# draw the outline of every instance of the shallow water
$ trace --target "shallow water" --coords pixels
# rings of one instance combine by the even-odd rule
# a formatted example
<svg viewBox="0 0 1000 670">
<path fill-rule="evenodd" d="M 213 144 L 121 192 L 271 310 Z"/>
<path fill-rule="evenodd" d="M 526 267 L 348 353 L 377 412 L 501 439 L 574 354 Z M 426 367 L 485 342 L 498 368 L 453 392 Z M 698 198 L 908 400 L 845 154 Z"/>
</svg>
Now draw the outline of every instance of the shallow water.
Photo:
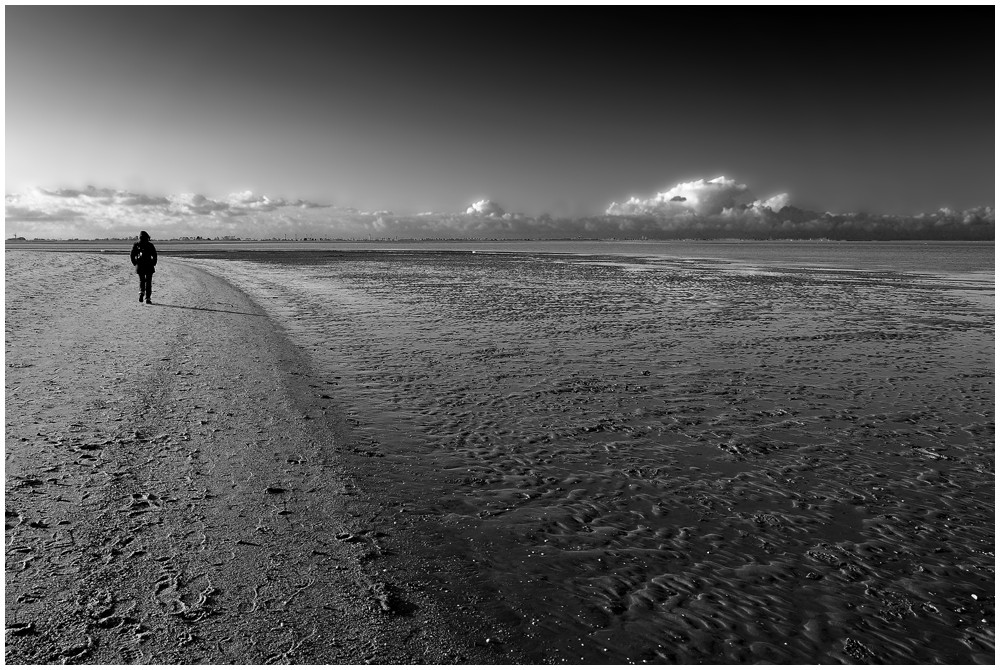
<svg viewBox="0 0 1000 670">
<path fill-rule="evenodd" d="M 821 263 L 756 250 L 757 259 L 715 247 L 717 257 L 676 258 L 644 248 L 637 254 L 472 253 L 467 249 L 288 253 L 191 261 L 233 281 L 288 327 L 292 338 L 309 351 L 334 405 L 350 417 L 354 453 L 371 456 L 373 474 L 399 509 L 446 529 L 439 551 L 460 554 L 471 564 L 480 605 L 510 631 L 510 640 L 539 662 L 992 662 L 994 574 L 994 321 L 992 272 L 973 262 L 929 269 L 911 253 L 889 261 L 884 252 L 858 265 L 826 252 Z"/>
</svg>

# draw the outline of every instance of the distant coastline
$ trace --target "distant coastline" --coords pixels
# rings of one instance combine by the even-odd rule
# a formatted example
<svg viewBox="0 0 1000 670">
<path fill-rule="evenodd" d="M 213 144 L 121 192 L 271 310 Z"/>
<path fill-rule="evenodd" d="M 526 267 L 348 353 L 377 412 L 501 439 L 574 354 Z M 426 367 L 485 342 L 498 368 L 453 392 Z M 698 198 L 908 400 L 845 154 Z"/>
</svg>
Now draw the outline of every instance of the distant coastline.
<svg viewBox="0 0 1000 670">
<path fill-rule="evenodd" d="M 975 273 L 991 278 L 995 265 L 993 241 L 912 241 L 776 240 L 716 240 L 536 239 L 514 240 L 477 239 L 293 240 L 204 239 L 200 240 L 155 240 L 161 256 L 247 260 L 285 259 L 296 256 L 310 263 L 341 257 L 345 259 L 366 254 L 504 254 L 585 256 L 611 261 L 626 256 L 650 264 L 656 259 L 670 259 L 688 262 L 702 260 L 739 266 L 812 268 L 844 268 L 862 271 L 894 271 L 945 274 Z M 41 240 L 7 241 L 7 252 L 31 251 L 127 255 L 132 238 L 96 240 Z"/>
<path fill-rule="evenodd" d="M 157 239 L 161 243 L 206 245 L 231 244 L 237 243 L 258 244 L 266 243 L 275 245 L 311 243 L 326 244 L 400 244 L 497 243 L 550 243 L 555 242 L 578 243 L 749 243 L 836 243 L 840 242 L 861 243 L 993 243 L 996 239 L 965 239 L 909 238 L 887 239 L 878 238 L 866 239 L 849 239 L 818 237 L 759 238 L 755 237 L 701 238 L 696 237 L 655 239 L 644 237 L 635 238 L 629 237 L 608 238 L 590 237 L 549 237 L 533 238 L 459 237 L 441 238 L 435 237 L 413 238 L 407 237 L 361 238 L 311 237 L 283 238 L 221 237 L 182 237 Z M 60 244 L 131 243 L 135 237 L 84 238 L 38 238 L 12 237 L 5 240 L 6 245 L 43 245 Z"/>
</svg>

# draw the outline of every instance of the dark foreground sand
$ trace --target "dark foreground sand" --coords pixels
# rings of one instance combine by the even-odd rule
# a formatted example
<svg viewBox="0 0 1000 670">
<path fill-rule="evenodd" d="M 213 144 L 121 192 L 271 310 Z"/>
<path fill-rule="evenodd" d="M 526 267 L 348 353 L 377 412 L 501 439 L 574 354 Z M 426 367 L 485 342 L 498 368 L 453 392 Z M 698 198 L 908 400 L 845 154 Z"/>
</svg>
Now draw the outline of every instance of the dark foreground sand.
<svg viewBox="0 0 1000 670">
<path fill-rule="evenodd" d="M 472 614 L 420 593 L 420 566 L 389 550 L 394 528 L 372 524 L 379 507 L 334 453 L 344 434 L 336 415 L 323 409 L 329 399 L 279 329 L 243 294 L 209 274 L 179 262 L 154 278 L 154 305 L 138 305 L 135 277 L 117 255 L 6 253 L 5 663 L 473 663 L 517 661 L 516 653 L 497 644 L 498 632 Z"/>
<path fill-rule="evenodd" d="M 204 254 L 185 260 L 234 282 L 286 328 L 351 423 L 348 446 L 371 456 L 361 486 L 391 492 L 399 504 L 384 507 L 396 532 L 437 533 L 449 556 L 466 558 L 461 580 L 453 568 L 433 585 L 476 593 L 475 612 L 489 612 L 510 629 L 504 640 L 538 663 L 993 663 L 994 543 L 993 276 L 854 269 L 853 253 L 827 246 L 829 269 L 664 259 L 407 251 L 375 252 Z M 912 247 L 882 246 L 889 267 L 913 265 Z M 967 248 L 969 268 L 988 268 L 981 250 Z M 407 554 L 421 558 L 421 542 L 410 542 Z"/>
</svg>

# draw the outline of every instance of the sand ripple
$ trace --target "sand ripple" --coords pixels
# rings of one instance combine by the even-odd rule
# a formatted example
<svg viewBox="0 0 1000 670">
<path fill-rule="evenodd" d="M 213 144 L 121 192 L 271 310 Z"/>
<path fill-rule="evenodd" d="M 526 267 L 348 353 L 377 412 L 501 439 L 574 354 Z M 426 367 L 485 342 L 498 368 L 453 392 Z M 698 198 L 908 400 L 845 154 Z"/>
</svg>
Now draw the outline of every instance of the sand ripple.
<svg viewBox="0 0 1000 670">
<path fill-rule="evenodd" d="M 481 605 L 513 630 L 513 641 L 538 661 L 714 663 L 774 662 L 963 663 L 993 661 L 994 385 L 992 285 L 912 274 L 729 267 L 722 263 L 595 259 L 523 254 L 347 253 L 309 261 L 195 261 L 239 285 L 282 321 L 328 381 L 326 395 L 354 425 L 354 455 L 370 460 L 372 479 L 409 517 L 445 529 L 435 550 L 463 556 L 472 567 L 469 586 L 482 592 Z"/>
</svg>

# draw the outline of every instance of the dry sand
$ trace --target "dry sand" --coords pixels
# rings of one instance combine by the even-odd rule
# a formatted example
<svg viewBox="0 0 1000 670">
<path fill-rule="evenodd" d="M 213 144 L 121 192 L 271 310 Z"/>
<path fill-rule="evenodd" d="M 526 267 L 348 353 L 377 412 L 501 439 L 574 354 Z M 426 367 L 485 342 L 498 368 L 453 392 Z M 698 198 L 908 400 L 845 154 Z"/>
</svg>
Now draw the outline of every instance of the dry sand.
<svg viewBox="0 0 1000 670">
<path fill-rule="evenodd" d="M 138 304 L 136 279 L 122 257 L 18 251 L 6 253 L 5 656 L 6 663 L 481 663 L 517 659 L 496 644 L 487 623 L 419 591 L 415 565 L 388 550 L 394 528 L 376 523 L 378 503 L 334 454 L 344 435 L 340 419 L 325 407 L 331 401 L 280 329 L 246 296 L 218 278 L 176 260 L 154 277 L 154 305 Z"/>
</svg>

